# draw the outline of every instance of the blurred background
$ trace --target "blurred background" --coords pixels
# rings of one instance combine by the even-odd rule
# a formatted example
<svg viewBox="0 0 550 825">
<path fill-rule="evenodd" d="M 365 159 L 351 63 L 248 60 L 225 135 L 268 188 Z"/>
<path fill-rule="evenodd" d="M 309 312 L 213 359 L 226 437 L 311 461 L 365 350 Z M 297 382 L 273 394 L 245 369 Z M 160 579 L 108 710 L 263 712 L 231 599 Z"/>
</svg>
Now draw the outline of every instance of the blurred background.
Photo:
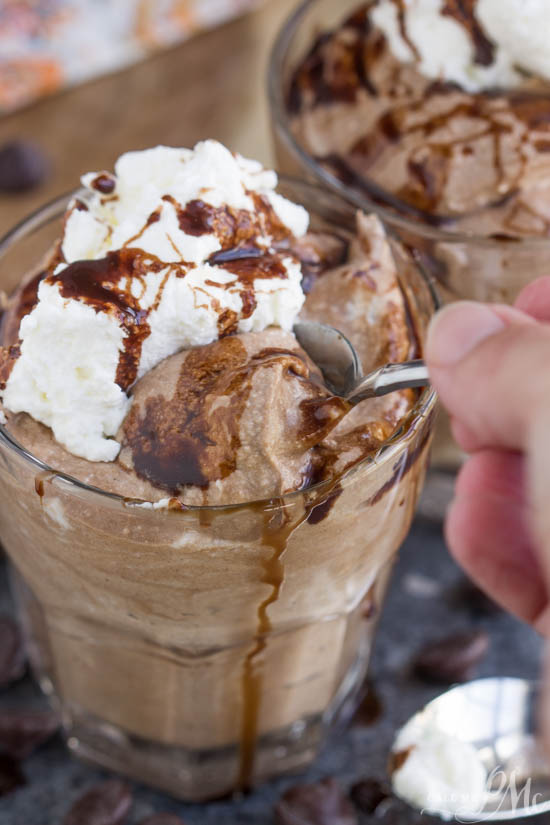
<svg viewBox="0 0 550 825">
<path fill-rule="evenodd" d="M 206 137 L 217 138 L 242 154 L 270 163 L 271 157 L 265 77 L 270 46 L 281 23 L 295 5 L 295 0 L 117 0 L 111 3 L 81 0 L 3 0 L 0 4 L 0 147 L 15 140 L 31 140 L 43 153 L 48 172 L 27 191 L 0 191 L 0 225 L 5 229 L 43 202 L 74 187 L 81 173 L 95 169 L 110 169 L 121 152 L 159 144 L 189 146 Z"/>
</svg>

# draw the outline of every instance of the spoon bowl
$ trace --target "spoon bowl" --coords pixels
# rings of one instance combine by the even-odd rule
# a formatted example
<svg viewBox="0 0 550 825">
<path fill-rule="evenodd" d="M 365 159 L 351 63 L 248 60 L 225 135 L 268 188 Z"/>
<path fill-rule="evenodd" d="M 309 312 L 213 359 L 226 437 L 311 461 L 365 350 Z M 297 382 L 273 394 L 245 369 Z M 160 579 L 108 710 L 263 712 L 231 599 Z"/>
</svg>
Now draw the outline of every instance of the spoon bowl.
<svg viewBox="0 0 550 825">
<path fill-rule="evenodd" d="M 487 782 L 482 804 L 469 811 L 467 806 L 452 810 L 429 805 L 423 809 L 444 819 L 454 817 L 461 822 L 505 821 L 518 819 L 550 811 L 550 766 L 537 740 L 535 722 L 536 716 L 537 684 L 516 678 L 489 678 L 474 681 L 454 687 L 431 702 L 411 719 L 407 726 L 415 725 L 415 735 L 421 736 L 428 730 L 472 746 L 487 773 Z"/>
<path fill-rule="evenodd" d="M 384 395 L 401 389 L 428 386 L 430 381 L 424 360 L 417 360 L 383 366 L 365 376 L 362 373 L 361 361 L 354 347 L 342 332 L 333 327 L 315 322 L 303 321 L 294 324 L 293 331 L 300 345 L 320 369 L 330 391 L 343 398 L 353 406 L 365 399 Z"/>
</svg>

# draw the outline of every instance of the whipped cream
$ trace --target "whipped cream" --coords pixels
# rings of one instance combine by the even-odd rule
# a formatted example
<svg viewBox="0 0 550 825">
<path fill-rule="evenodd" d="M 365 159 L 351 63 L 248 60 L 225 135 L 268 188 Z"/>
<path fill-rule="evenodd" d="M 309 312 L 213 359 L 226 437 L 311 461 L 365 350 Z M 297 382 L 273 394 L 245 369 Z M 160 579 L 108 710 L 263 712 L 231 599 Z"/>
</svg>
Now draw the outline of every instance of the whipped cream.
<svg viewBox="0 0 550 825">
<path fill-rule="evenodd" d="M 60 249 L 63 259 L 39 286 L 37 304 L 20 324 L 20 354 L 15 362 L 3 393 L 4 406 L 13 413 L 25 412 L 53 429 L 56 440 L 76 455 L 95 461 L 114 461 L 121 447 L 113 438 L 128 411 L 130 386 L 159 362 L 180 349 L 204 345 L 230 332 L 260 331 L 273 325 L 290 331 L 304 301 L 300 265 L 287 249 L 290 240 L 307 232 L 308 212 L 275 192 L 277 175 L 210 140 L 197 144 L 193 150 L 159 147 L 120 156 L 113 173 L 90 173 L 81 178 L 85 190 L 68 210 Z"/>
<path fill-rule="evenodd" d="M 435 718 L 424 714 L 414 718 L 400 730 L 393 747 L 394 754 L 403 754 L 403 761 L 393 773 L 392 782 L 394 793 L 420 810 L 437 813 L 445 819 L 450 819 L 454 816 L 471 814 L 481 810 L 486 796 L 487 772 L 474 746 L 444 731 L 439 727 Z"/>
<path fill-rule="evenodd" d="M 473 93 L 496 87 L 504 88 L 517 86 L 524 79 L 518 68 L 550 81 L 550 11 L 547 0 L 477 0 L 471 22 L 493 47 L 490 61 L 479 62 L 476 58 L 476 42 L 470 26 L 449 11 L 449 0 L 402 0 L 403 20 L 400 24 L 398 3 L 394 0 L 380 0 L 371 15 L 374 22 L 385 34 L 395 58 L 403 62 L 416 61 L 422 74 L 429 78 L 457 83 L 466 90 Z"/>
</svg>

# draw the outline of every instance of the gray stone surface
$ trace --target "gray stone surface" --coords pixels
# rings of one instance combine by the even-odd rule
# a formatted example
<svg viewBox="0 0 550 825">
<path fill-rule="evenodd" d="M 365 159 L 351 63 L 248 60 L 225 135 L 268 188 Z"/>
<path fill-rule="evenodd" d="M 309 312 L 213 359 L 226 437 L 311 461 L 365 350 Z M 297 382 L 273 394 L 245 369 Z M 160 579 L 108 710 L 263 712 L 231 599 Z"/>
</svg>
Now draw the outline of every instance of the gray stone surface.
<svg viewBox="0 0 550 825">
<path fill-rule="evenodd" d="M 485 615 L 454 595 L 464 578 L 448 555 L 437 525 L 418 521 L 403 549 L 382 617 L 371 669 L 371 676 L 384 707 L 383 714 L 376 723 L 367 728 L 356 724 L 338 734 L 306 775 L 276 781 L 241 799 L 204 805 L 186 805 L 134 783 L 134 804 L 127 825 L 132 825 L 153 811 L 177 812 L 188 825 L 272 825 L 272 805 L 285 789 L 298 781 L 309 781 L 335 774 L 345 786 L 364 776 L 384 776 L 388 750 L 395 730 L 413 712 L 440 692 L 440 687 L 423 684 L 410 673 L 411 655 L 427 640 L 466 628 L 485 627 L 491 638 L 490 653 L 477 672 L 479 676 L 501 675 L 535 677 L 539 667 L 541 641 L 533 631 L 502 612 Z M 23 763 L 28 785 L 0 799 L 0 825 L 57 825 L 72 802 L 87 788 L 107 774 L 71 760 L 57 737 Z M 0 693 L 0 706 L 6 708 L 31 704 L 39 707 L 44 701 L 28 676 L 20 683 Z M 0 614 L 12 611 L 7 587 L 5 565 L 0 568 Z M 413 821 L 412 813 L 404 821 Z"/>
</svg>

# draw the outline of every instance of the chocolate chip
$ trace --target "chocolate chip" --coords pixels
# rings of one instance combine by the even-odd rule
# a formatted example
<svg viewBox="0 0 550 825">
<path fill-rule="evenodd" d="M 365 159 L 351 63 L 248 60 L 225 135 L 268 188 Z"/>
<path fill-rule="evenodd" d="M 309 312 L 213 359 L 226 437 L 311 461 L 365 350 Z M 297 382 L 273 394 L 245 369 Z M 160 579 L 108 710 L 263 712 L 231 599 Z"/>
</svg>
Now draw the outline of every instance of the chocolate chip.
<svg viewBox="0 0 550 825">
<path fill-rule="evenodd" d="M 18 192 L 28 190 L 42 183 L 47 174 L 49 165 L 40 147 L 32 142 L 23 140 L 14 140 L 0 146 L 0 191 L 11 192 Z"/>
<path fill-rule="evenodd" d="M 495 602 L 482 590 L 470 580 L 465 578 L 452 592 L 452 601 L 456 606 L 468 609 L 473 615 L 488 616 L 493 616 L 502 613 L 502 608 Z"/>
<path fill-rule="evenodd" d="M 12 709 L 0 711 L 0 752 L 7 754 L 17 759 L 23 759 L 27 757 L 40 745 L 49 739 L 57 730 L 59 726 L 59 718 L 52 710 L 26 710 Z"/>
<path fill-rule="evenodd" d="M 355 725 L 368 727 L 376 723 L 380 718 L 383 712 L 383 706 L 380 698 L 371 682 L 367 682 L 365 692 L 357 709 L 353 717 L 352 723 Z"/>
<path fill-rule="evenodd" d="M 358 821 L 356 813 L 348 798 L 338 783 L 332 777 L 314 784 L 295 786 L 286 791 L 275 807 L 275 822 L 279 825 L 357 825 Z"/>
<path fill-rule="evenodd" d="M 21 634 L 15 622 L 10 617 L 2 617 L 0 620 L 0 688 L 8 685 L 24 675 L 26 667 L 26 659 Z"/>
<path fill-rule="evenodd" d="M 80 797 L 73 805 L 63 820 L 63 825 L 120 825 L 126 817 L 132 804 L 132 796 L 129 786 L 124 782 L 117 780 L 108 780 L 94 786 Z"/>
<path fill-rule="evenodd" d="M 350 796 L 354 803 L 361 812 L 369 815 L 374 814 L 381 803 L 392 796 L 391 789 L 388 784 L 373 778 L 366 778 L 354 784 L 351 789 Z"/>
<path fill-rule="evenodd" d="M 26 784 L 25 777 L 17 760 L 7 755 L 0 755 L 0 797 L 8 794 L 17 788 Z"/>
<path fill-rule="evenodd" d="M 174 814 L 166 813 L 156 813 L 140 821 L 138 825 L 185 825 L 184 821 Z"/>
<path fill-rule="evenodd" d="M 482 630 L 474 630 L 456 634 L 426 645 L 419 653 L 413 663 L 416 674 L 425 680 L 444 683 L 465 682 L 471 678 L 477 666 L 486 655 L 489 647 L 489 638 L 486 632 Z"/>
</svg>

